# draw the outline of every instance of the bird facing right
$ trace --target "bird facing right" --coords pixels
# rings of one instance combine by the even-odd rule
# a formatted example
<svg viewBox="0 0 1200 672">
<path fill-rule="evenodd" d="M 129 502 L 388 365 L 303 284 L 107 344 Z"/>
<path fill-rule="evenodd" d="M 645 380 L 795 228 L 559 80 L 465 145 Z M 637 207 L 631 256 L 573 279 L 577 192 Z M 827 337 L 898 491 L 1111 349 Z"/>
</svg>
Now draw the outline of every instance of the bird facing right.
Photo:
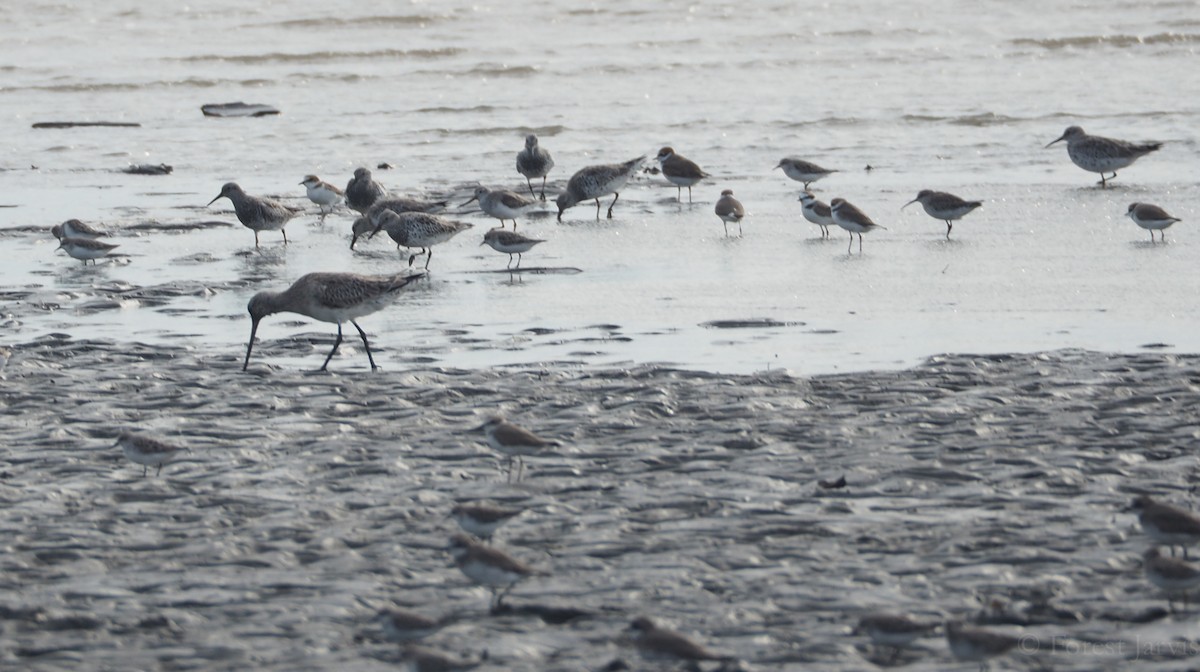
<svg viewBox="0 0 1200 672">
<path fill-rule="evenodd" d="M 987 660 L 1004 654 L 1016 647 L 1020 640 L 1013 636 L 979 628 L 966 627 L 961 621 L 947 622 L 944 627 L 948 646 L 955 657 L 961 660 L 979 662 L 981 672 L 987 669 Z"/>
<path fill-rule="evenodd" d="M 858 208 L 841 198 L 836 198 L 831 201 L 831 213 L 833 221 L 841 228 L 848 231 L 850 235 L 850 246 L 848 246 L 848 255 L 851 251 L 854 237 L 858 233 L 860 254 L 862 250 L 862 234 L 883 227 L 876 224 Z"/>
<path fill-rule="evenodd" d="M 694 663 L 701 661 L 735 661 L 736 657 L 715 652 L 679 632 L 658 626 L 653 620 L 645 616 L 639 616 L 631 624 L 629 629 L 636 634 L 634 643 L 641 655 L 649 661 L 669 661 L 673 662 L 686 661 Z"/>
<path fill-rule="evenodd" d="M 1165 229 L 1182 220 L 1167 214 L 1160 206 L 1136 202 L 1129 205 L 1126 213 L 1139 227 L 1149 230 L 1152 242 L 1155 242 L 1154 231 L 1157 230 L 1161 232 L 1161 239 L 1165 244 Z"/>
<path fill-rule="evenodd" d="M 902 209 L 913 203 L 919 202 L 927 214 L 946 223 L 947 227 L 946 237 L 949 241 L 954 219 L 958 220 L 975 209 L 981 207 L 982 203 L 978 201 L 967 201 L 953 194 L 926 189 L 920 191 L 915 199 L 901 206 Z"/>
</svg>

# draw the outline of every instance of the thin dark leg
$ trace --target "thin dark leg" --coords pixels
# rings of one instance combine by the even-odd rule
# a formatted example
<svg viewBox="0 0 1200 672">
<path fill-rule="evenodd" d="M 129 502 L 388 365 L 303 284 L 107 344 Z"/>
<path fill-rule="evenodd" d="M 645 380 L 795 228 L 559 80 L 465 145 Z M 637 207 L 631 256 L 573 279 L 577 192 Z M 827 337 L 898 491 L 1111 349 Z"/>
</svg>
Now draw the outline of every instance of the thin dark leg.
<svg viewBox="0 0 1200 672">
<path fill-rule="evenodd" d="M 600 217 L 600 213 L 601 205 L 598 198 L 595 199 L 597 209 L 596 216 L 597 221 L 598 221 Z"/>
<path fill-rule="evenodd" d="M 613 202 L 610 205 L 608 209 L 607 216 L 610 220 L 613 218 L 613 208 L 619 198 L 619 193 L 615 192 L 615 194 Z"/>
<path fill-rule="evenodd" d="M 946 236 L 948 241 L 950 239 L 950 235 L 952 228 L 952 221 L 950 220 L 946 220 L 947 225 L 948 227 Z"/>
<path fill-rule="evenodd" d="M 806 190 L 810 189 L 809 188 L 809 182 L 804 182 L 803 184 L 803 188 Z"/>
<path fill-rule="evenodd" d="M 546 201 L 545 192 L 546 176 L 543 176 L 543 182 L 541 190 L 540 199 L 542 201 Z M 532 190 L 531 193 L 532 196 Z"/>
<path fill-rule="evenodd" d="M 863 240 L 862 235 L 860 232 L 858 235 L 860 246 L 859 244 L 860 254 L 862 253 L 862 248 Z"/>
<path fill-rule="evenodd" d="M 410 267 L 413 265 L 415 258 L 417 255 L 417 253 L 412 253 L 409 258 L 408 265 Z"/>
<path fill-rule="evenodd" d="M 691 186 L 688 186 L 689 192 L 689 202 L 690 204 L 693 202 L 692 195 L 692 191 Z"/>
<path fill-rule="evenodd" d="M 682 202 L 681 197 L 681 193 L 682 187 L 678 185 L 677 186 L 677 202 L 680 203 Z"/>
<path fill-rule="evenodd" d="M 285 245 L 289 244 L 288 243 L 288 242 L 285 229 L 281 229 L 281 231 Z"/>
<path fill-rule="evenodd" d="M 351 324 L 357 329 L 363 342 L 371 366 L 372 372 L 378 368 L 373 360 L 373 359 L 366 334 L 354 320 L 350 320 Z"/>
<path fill-rule="evenodd" d="M 527 177 L 527 184 L 530 191 L 532 197 L 536 195 L 532 187 L 531 181 L 530 180 L 528 176 Z M 543 199 L 544 201 L 544 196 Z"/>
<path fill-rule="evenodd" d="M 427 250 L 424 248 L 422 248 L 423 252 L 427 253 L 427 260 L 425 266 L 424 265 L 425 270 L 428 270 L 429 266 L 432 256 L 432 252 L 431 248 Z"/>
<path fill-rule="evenodd" d="M 161 475 L 162 463 L 157 464 L 156 477 L 160 476 Z M 1186 592 L 1185 595 L 1186 597 Z"/>
<path fill-rule="evenodd" d="M 341 324 L 338 323 L 337 337 L 334 345 L 319 371 L 325 371 L 329 362 L 334 354 L 335 354 L 342 341 L 342 331 Z"/>
<path fill-rule="evenodd" d="M 259 234 L 257 230 L 255 232 L 255 244 L 257 250 L 259 247 Z"/>
<path fill-rule="evenodd" d="M 728 235 L 727 221 L 726 223 L 723 219 L 723 225 L 725 229 L 725 236 L 728 237 L 729 233 Z"/>
<path fill-rule="evenodd" d="M 848 255 L 852 253 L 852 248 L 854 237 L 854 236 L 853 232 L 849 232 L 849 237 L 850 241 L 848 247 L 848 252 L 847 250 Z"/>
<path fill-rule="evenodd" d="M 522 258 L 522 253 L 518 253 L 517 268 L 520 268 L 520 266 Z M 511 256 L 510 254 L 510 258 L 511 260 Z"/>
<path fill-rule="evenodd" d="M 511 268 L 512 260 L 512 255 L 510 252 L 508 263 L 506 266 L 506 268 Z"/>
<path fill-rule="evenodd" d="M 743 232 L 741 222 L 741 220 L 738 221 L 739 225 L 739 237 L 741 237 L 743 236 Z"/>
<path fill-rule="evenodd" d="M 147 465 L 143 465 L 143 477 L 145 478 L 147 474 Z"/>
</svg>

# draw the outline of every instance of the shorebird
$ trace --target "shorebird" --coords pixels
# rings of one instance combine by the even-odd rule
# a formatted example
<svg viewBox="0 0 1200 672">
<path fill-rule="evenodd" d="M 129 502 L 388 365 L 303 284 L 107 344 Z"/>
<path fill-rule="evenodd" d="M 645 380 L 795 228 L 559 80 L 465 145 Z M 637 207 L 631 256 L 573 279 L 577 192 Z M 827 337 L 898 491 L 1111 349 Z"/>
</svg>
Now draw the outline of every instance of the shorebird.
<svg viewBox="0 0 1200 672">
<path fill-rule="evenodd" d="M 489 539 L 499 527 L 522 513 L 524 509 L 507 509 L 484 503 L 468 504 L 456 504 L 451 511 L 451 516 L 463 530 L 481 539 Z"/>
<path fill-rule="evenodd" d="M 148 466 L 156 466 L 156 476 L 160 475 L 162 466 L 173 459 L 180 452 L 185 449 L 145 436 L 125 432 L 120 435 L 113 447 L 120 447 L 126 458 L 135 463 L 143 466 L 143 478 L 147 475 Z"/>
<path fill-rule="evenodd" d="M 717 202 L 714 209 L 715 213 L 722 221 L 725 228 L 725 233 L 728 237 L 728 223 L 736 222 L 739 227 L 739 236 L 742 236 L 742 230 L 741 223 L 745 215 L 745 211 L 743 205 L 733 195 L 733 190 L 726 189 L 721 192 L 721 196 Z"/>
<path fill-rule="evenodd" d="M 868 636 L 876 647 L 886 646 L 893 649 L 893 654 L 889 660 L 889 664 L 894 663 L 902 648 L 906 648 L 919 638 L 928 634 L 937 628 L 937 623 L 918 621 L 906 615 L 894 614 L 873 614 L 862 617 L 853 633 Z"/>
<path fill-rule="evenodd" d="M 259 248 L 259 232 L 266 230 L 278 230 L 282 233 L 285 245 L 288 243 L 284 228 L 288 221 L 300 213 L 301 209 L 292 207 L 272 199 L 247 195 L 238 184 L 231 182 L 223 185 L 220 193 L 208 205 L 223 197 L 229 198 L 233 205 L 239 221 L 246 227 L 254 231 L 256 248 Z"/>
<path fill-rule="evenodd" d="M 494 610 L 500 607 L 503 599 L 520 580 L 533 576 L 545 575 L 544 573 L 534 569 L 498 549 L 475 541 L 466 535 L 456 534 L 451 537 L 448 549 L 460 571 L 475 583 L 488 587 L 494 596 L 491 605 Z"/>
<path fill-rule="evenodd" d="M 533 456 L 547 453 L 549 448 L 562 446 L 559 441 L 545 439 L 497 415 L 490 418 L 472 431 L 484 430 L 489 447 L 508 456 L 508 477 L 511 482 L 513 457 L 517 459 L 518 466 L 517 481 L 520 481 L 523 470 L 523 456 Z"/>
<path fill-rule="evenodd" d="M 437 201 L 425 201 L 402 197 L 391 197 L 378 201 L 367 210 L 363 218 L 356 219 L 352 228 L 352 234 L 351 249 L 353 250 L 359 237 L 373 230 L 375 218 L 384 211 L 389 211 L 399 214 L 407 212 L 431 212 L 442 209 L 449 203 L 445 200 Z M 364 222 L 360 226 L 360 221 Z"/>
<path fill-rule="evenodd" d="M 512 254 L 518 255 L 517 266 L 519 269 L 523 253 L 530 250 L 534 246 L 545 241 L 541 239 L 530 238 L 516 232 L 503 229 L 490 229 L 485 233 L 482 245 L 487 245 L 499 252 L 509 254 L 508 268 L 512 266 Z"/>
<path fill-rule="evenodd" d="M 691 187 L 710 175 L 704 171 L 694 162 L 674 152 L 673 148 L 668 146 L 660 149 L 655 159 L 660 162 L 662 174 L 668 181 L 677 186 L 677 201 L 681 203 L 681 189 L 686 186 L 689 190 L 689 203 L 693 201 Z"/>
<path fill-rule="evenodd" d="M 650 618 L 640 615 L 630 624 L 630 629 L 637 634 L 633 642 L 642 656 L 649 660 L 686 661 L 695 663 L 701 661 L 736 661 L 736 657 L 712 651 L 679 632 L 660 627 Z"/>
<path fill-rule="evenodd" d="M 465 206 L 474 201 L 478 201 L 480 208 L 484 213 L 501 221 L 502 228 L 505 224 L 505 220 L 511 219 L 514 224 L 514 232 L 517 227 L 517 218 L 524 215 L 527 210 L 533 206 L 534 202 L 527 200 L 523 196 L 507 190 L 491 190 L 480 185 L 475 190 L 473 197 L 461 205 Z"/>
<path fill-rule="evenodd" d="M 296 313 L 319 321 L 336 323 L 338 328 L 335 343 L 319 370 L 324 371 L 342 341 L 342 323 L 348 321 L 356 328 L 362 339 L 372 370 L 377 370 L 365 333 L 355 319 L 376 312 L 390 303 L 400 291 L 422 277 L 423 273 L 411 273 L 381 276 L 370 276 L 348 273 L 317 273 L 305 274 L 283 292 L 263 291 L 253 295 L 247 306 L 252 324 L 243 371 L 247 369 L 256 332 L 260 322 L 266 316 L 282 312 Z"/>
<path fill-rule="evenodd" d="M 862 252 L 862 234 L 878 228 L 885 228 L 876 224 L 858 208 L 841 198 L 834 198 L 831 203 L 831 215 L 834 223 L 850 233 L 850 246 L 848 246 L 848 255 L 851 251 L 855 233 L 858 233 L 860 253 Z"/>
<path fill-rule="evenodd" d="M 306 187 L 306 194 L 309 200 L 318 205 L 321 216 L 320 221 L 323 223 L 327 214 L 331 213 L 338 202 L 342 200 L 343 191 L 335 186 L 321 180 L 315 175 L 308 175 L 299 184 Z"/>
<path fill-rule="evenodd" d="M 1087 171 L 1101 173 L 1101 188 L 1106 187 L 1106 180 L 1116 178 L 1118 169 L 1122 169 L 1131 165 L 1139 158 L 1160 148 L 1162 143 L 1145 143 L 1139 144 L 1098 136 L 1088 135 L 1080 126 L 1069 126 L 1059 138 L 1047 144 L 1047 148 L 1060 141 L 1066 140 L 1069 158 L 1079 167 Z M 1104 175 L 1108 172 L 1113 172 L 1109 178 Z"/>
<path fill-rule="evenodd" d="M 944 627 L 946 638 L 950 649 L 954 656 L 963 661 L 980 662 L 980 672 L 987 670 L 987 659 L 1003 655 L 1015 647 L 1019 642 L 1018 638 L 1008 635 L 977 628 L 966 627 L 960 622 L 947 622 Z"/>
<path fill-rule="evenodd" d="M 584 200 L 596 199 L 596 219 L 599 220 L 600 206 L 599 198 L 611 193 L 616 196 L 608 208 L 607 217 L 611 220 L 613 207 L 619 198 L 619 192 L 646 159 L 642 156 L 620 164 L 596 165 L 582 168 L 571 177 L 564 192 L 557 197 L 558 214 L 557 218 L 560 223 L 564 211 Z"/>
<path fill-rule="evenodd" d="M 82 238 L 62 237 L 58 249 L 63 249 L 70 257 L 81 260 L 85 267 L 90 259 L 93 265 L 97 264 L 95 260 L 106 256 L 119 245 L 108 244 L 89 238 Z"/>
<path fill-rule="evenodd" d="M 775 169 L 782 168 L 785 175 L 791 179 L 803 183 L 803 188 L 808 191 L 810 183 L 821 179 L 837 171 L 823 168 L 813 163 L 794 157 L 788 157 L 780 160 Z"/>
<path fill-rule="evenodd" d="M 953 221 L 961 218 L 975 209 L 981 207 L 982 203 L 978 201 L 967 201 L 947 192 L 940 192 L 926 189 L 920 191 L 915 199 L 901 206 L 901 210 L 913 203 L 919 202 L 927 214 L 946 223 L 947 227 L 946 237 L 949 241 Z"/>
<path fill-rule="evenodd" d="M 410 642 L 423 639 L 435 633 L 444 627 L 446 623 L 408 610 L 391 608 L 381 610 L 377 615 L 375 620 L 379 625 L 384 636 L 389 640 L 395 642 Z"/>
<path fill-rule="evenodd" d="M 802 213 L 805 219 L 819 226 L 821 230 L 823 238 L 828 238 L 830 235 L 828 227 L 835 225 L 832 216 L 830 206 L 821 201 L 817 200 L 812 193 L 805 191 L 800 195 L 799 200 L 802 204 Z"/>
<path fill-rule="evenodd" d="M 1160 231 L 1162 240 L 1165 244 L 1165 229 L 1182 220 L 1167 214 L 1161 207 L 1151 204 L 1134 202 L 1129 205 L 1126 215 L 1132 219 L 1139 227 L 1150 231 L 1152 242 L 1154 242 L 1154 230 Z"/>
<path fill-rule="evenodd" d="M 405 665 L 404 672 L 462 672 L 473 669 L 481 665 L 483 661 L 467 661 L 454 658 L 435 650 L 420 646 L 408 645 L 402 653 L 401 659 Z"/>
<path fill-rule="evenodd" d="M 373 180 L 371 171 L 364 167 L 358 167 L 344 190 L 344 196 L 347 206 L 361 214 L 365 214 L 377 201 L 385 198 L 387 193 L 383 186 Z"/>
<path fill-rule="evenodd" d="M 549 152 L 539 146 L 537 135 L 530 134 L 525 137 L 525 148 L 516 155 L 516 168 L 519 173 L 526 177 L 528 186 L 532 197 L 534 193 L 530 179 L 542 177 L 541 201 L 545 201 L 545 185 L 547 173 L 554 167 L 554 162 Z"/>
<path fill-rule="evenodd" d="M 56 225 L 51 228 L 51 232 L 57 239 L 70 238 L 79 238 L 92 239 L 108 235 L 77 219 L 69 219 L 60 224 Z"/>
<path fill-rule="evenodd" d="M 1144 495 L 1136 498 L 1128 510 L 1138 511 L 1139 522 L 1144 532 L 1156 542 L 1170 547 L 1172 556 L 1174 556 L 1174 546 L 1181 546 L 1183 550 L 1183 557 L 1187 559 L 1187 547 L 1200 540 L 1200 516 L 1188 510 L 1154 500 L 1151 496 Z"/>
<path fill-rule="evenodd" d="M 1177 594 L 1181 594 L 1184 610 L 1188 607 L 1188 592 L 1200 584 L 1200 569 L 1183 560 L 1172 557 L 1163 557 L 1160 553 L 1158 547 L 1147 549 L 1144 554 L 1144 569 L 1147 579 L 1167 595 L 1169 611 L 1174 611 L 1172 597 Z"/>
<path fill-rule="evenodd" d="M 470 223 L 446 220 L 436 215 L 422 212 L 409 212 L 399 213 L 389 210 L 382 210 L 375 214 L 373 221 L 375 225 L 369 237 L 373 238 L 380 230 L 384 230 L 396 242 L 398 247 L 420 248 L 421 252 L 411 254 L 408 263 L 411 267 L 417 254 L 426 254 L 427 258 L 424 268 L 427 270 L 432 257 L 432 246 L 446 241 L 465 230 L 473 227 Z"/>
</svg>

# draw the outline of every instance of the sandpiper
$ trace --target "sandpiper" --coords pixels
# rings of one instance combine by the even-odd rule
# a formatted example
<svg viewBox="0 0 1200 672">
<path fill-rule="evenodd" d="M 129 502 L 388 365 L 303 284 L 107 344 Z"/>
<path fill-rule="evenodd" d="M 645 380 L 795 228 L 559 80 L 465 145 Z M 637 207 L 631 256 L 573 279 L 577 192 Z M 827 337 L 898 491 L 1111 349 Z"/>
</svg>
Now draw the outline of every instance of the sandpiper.
<svg viewBox="0 0 1200 672">
<path fill-rule="evenodd" d="M 478 667 L 482 661 L 470 661 L 457 659 L 432 649 L 425 647 L 408 645 L 402 653 L 401 659 L 405 666 L 406 672 L 461 672 Z"/>
<path fill-rule="evenodd" d="M 517 227 L 517 218 L 523 216 L 527 210 L 533 206 L 534 202 L 526 199 L 522 196 L 511 191 L 497 189 L 493 190 L 479 185 L 475 190 L 473 197 L 463 204 L 464 206 L 474 201 L 478 201 L 481 209 L 484 213 L 501 221 L 502 228 L 505 224 L 505 220 L 512 220 L 514 224 L 514 232 Z"/>
<path fill-rule="evenodd" d="M 893 648 L 893 654 L 888 663 L 894 663 L 902 648 L 906 648 L 919 638 L 929 634 L 938 627 L 938 623 L 918 621 L 907 615 L 882 613 L 868 615 L 861 618 L 854 632 L 869 637 L 875 646 Z"/>
<path fill-rule="evenodd" d="M 694 162 L 674 152 L 673 148 L 668 146 L 660 149 L 655 159 L 660 162 L 662 175 L 670 182 L 677 186 L 677 201 L 681 203 L 681 191 L 684 186 L 689 189 L 689 203 L 693 201 L 691 187 L 710 175 L 704 171 Z"/>
<path fill-rule="evenodd" d="M 1183 550 L 1183 557 L 1187 558 L 1187 547 L 1200 540 L 1200 516 L 1188 510 L 1157 501 L 1147 495 L 1136 497 L 1129 510 L 1137 511 L 1140 524 L 1144 532 L 1156 542 L 1170 547 L 1174 557 L 1174 546 L 1181 546 Z"/>
<path fill-rule="evenodd" d="M 813 163 L 794 157 L 787 157 L 780 160 L 775 169 L 782 168 L 785 175 L 791 179 L 803 183 L 803 189 L 808 190 L 811 183 L 821 179 L 837 171 L 823 168 Z"/>
<path fill-rule="evenodd" d="M 107 234 L 77 219 L 69 219 L 60 224 L 56 225 L 51 228 L 51 232 L 57 239 L 70 238 L 79 238 L 92 239 L 108 235 Z"/>
<path fill-rule="evenodd" d="M 1059 141 L 1066 140 L 1070 159 L 1078 166 L 1086 171 L 1101 173 L 1101 186 L 1106 188 L 1106 180 L 1115 178 L 1118 170 L 1129 166 L 1141 157 L 1159 149 L 1162 143 L 1135 143 L 1098 136 L 1088 135 L 1080 126 L 1069 126 L 1059 138 L 1047 144 L 1046 149 Z M 1106 172 L 1112 172 L 1111 176 L 1105 177 Z"/>
<path fill-rule="evenodd" d="M 1144 569 L 1147 579 L 1167 595 L 1169 610 L 1174 611 L 1172 599 L 1174 595 L 1180 594 L 1185 612 L 1188 606 L 1188 592 L 1200 584 L 1200 569 L 1181 559 L 1161 556 L 1158 547 L 1147 549 L 1143 556 Z"/>
<path fill-rule="evenodd" d="M 250 196 L 236 183 L 231 182 L 223 185 L 220 193 L 208 205 L 223 197 L 229 198 L 233 205 L 239 221 L 248 228 L 254 231 L 256 248 L 259 248 L 259 232 L 266 230 L 278 230 L 282 233 L 285 245 L 288 243 L 284 226 L 302 210 L 268 198 Z"/>
<path fill-rule="evenodd" d="M 639 616 L 630 624 L 630 629 L 637 634 L 633 642 L 641 655 L 648 660 L 671 661 L 688 661 L 692 662 L 705 661 L 736 661 L 736 657 L 715 652 L 696 642 L 680 632 L 660 627 L 649 617 Z"/>
<path fill-rule="evenodd" d="M 318 205 L 321 217 L 319 221 L 323 223 L 327 214 L 331 213 L 338 202 L 342 200 L 343 191 L 335 186 L 323 181 L 315 175 L 307 175 L 299 184 L 306 187 L 306 194 L 310 201 Z"/>
<path fill-rule="evenodd" d="M 363 218 L 356 219 L 352 228 L 352 240 L 350 246 L 352 250 L 360 236 L 371 232 L 374 228 L 374 218 L 384 211 L 391 211 L 398 214 L 409 212 L 432 212 L 442 209 L 447 205 L 449 201 L 426 201 L 402 197 L 390 197 L 375 202 L 366 212 Z"/>
<path fill-rule="evenodd" d="M 1165 229 L 1182 220 L 1167 214 L 1161 207 L 1151 204 L 1134 202 L 1130 204 L 1126 214 L 1140 227 L 1148 230 L 1154 243 L 1154 230 L 1160 231 L 1162 240 L 1165 244 Z"/>
<path fill-rule="evenodd" d="M 380 230 L 384 230 L 396 242 L 398 247 L 418 248 L 422 251 L 410 255 L 408 263 L 411 267 L 417 255 L 422 254 L 428 255 L 424 267 L 427 271 L 432 257 L 432 246 L 449 240 L 459 233 L 473 227 L 470 223 L 446 220 L 436 215 L 422 212 L 406 212 L 398 214 L 391 210 L 382 210 L 374 214 L 373 221 L 375 225 L 369 237 L 373 238 Z"/>
<path fill-rule="evenodd" d="M 120 447 L 126 458 L 135 463 L 143 466 L 143 478 L 147 475 L 148 466 L 156 466 L 156 476 L 160 475 L 162 466 L 173 459 L 180 452 L 185 449 L 145 436 L 126 432 L 120 435 L 113 447 Z"/>
<path fill-rule="evenodd" d="M 828 204 L 816 199 L 812 193 L 805 191 L 800 195 L 799 200 L 802 204 L 802 213 L 805 219 L 819 226 L 822 233 L 822 238 L 828 238 L 830 235 L 828 227 L 835 225 L 831 214 L 831 210 Z"/>
<path fill-rule="evenodd" d="M 919 202 L 927 214 L 946 223 L 947 227 L 946 237 L 949 241 L 953 221 L 961 218 L 975 209 L 981 207 L 982 203 L 978 201 L 967 201 L 953 194 L 925 189 L 920 191 L 914 199 L 903 205 L 902 209 L 913 203 Z"/>
<path fill-rule="evenodd" d="M 733 195 L 733 190 L 726 189 L 721 192 L 721 196 L 717 202 L 714 210 L 716 215 L 722 220 L 726 236 L 728 236 L 728 223 L 735 222 L 739 225 L 739 236 L 742 236 L 742 230 L 741 223 L 745 215 L 745 211 L 743 205 Z"/>
<path fill-rule="evenodd" d="M 970 628 L 957 621 L 946 623 L 944 627 L 946 637 L 950 650 L 957 659 L 980 663 L 981 672 L 987 669 L 987 659 L 1003 655 L 1015 647 L 1021 640 L 1012 636 L 978 628 Z"/>
<path fill-rule="evenodd" d="M 395 642 L 410 642 L 423 639 L 435 633 L 444 627 L 447 623 L 404 609 L 389 608 L 381 610 L 377 615 L 375 620 L 379 625 L 384 636 L 389 640 Z"/>
<path fill-rule="evenodd" d="M 338 327 L 336 342 L 319 370 L 324 371 L 342 341 L 342 322 L 349 321 L 358 331 L 364 344 L 372 370 L 377 369 L 365 333 L 354 319 L 376 312 L 390 303 L 400 291 L 422 277 L 423 273 L 411 273 L 381 276 L 370 276 L 348 273 L 317 273 L 304 274 L 283 292 L 263 291 L 254 295 L 248 303 L 248 311 L 253 322 L 243 370 L 247 369 L 256 332 L 260 322 L 266 316 L 282 312 L 297 313 L 319 321 L 336 323 Z"/>
<path fill-rule="evenodd" d="M 70 257 L 81 260 L 85 267 L 90 259 L 93 265 L 97 264 L 95 260 L 106 256 L 119 245 L 108 244 L 91 238 L 82 238 L 62 237 L 58 249 L 63 249 Z"/>
<path fill-rule="evenodd" d="M 598 165 L 585 167 L 576 172 L 569 180 L 565 191 L 556 198 L 558 210 L 557 220 L 561 223 L 563 211 L 585 200 L 596 199 L 596 219 L 599 220 L 600 206 L 599 198 L 611 194 L 616 195 L 607 212 L 607 217 L 611 220 L 613 207 L 619 198 L 619 192 L 640 167 L 646 159 L 642 156 L 620 164 Z"/>
<path fill-rule="evenodd" d="M 490 229 L 485 233 L 482 245 L 487 245 L 499 252 L 509 254 L 508 268 L 512 266 L 512 255 L 517 254 L 517 267 L 519 269 L 523 253 L 530 250 L 534 246 L 545 241 L 541 239 L 530 238 L 516 232 L 503 229 Z"/>
<path fill-rule="evenodd" d="M 355 170 L 344 191 L 344 198 L 347 206 L 361 214 L 365 214 L 377 201 L 386 198 L 387 193 L 383 186 L 373 180 L 371 171 L 364 167 L 360 167 Z"/>
<path fill-rule="evenodd" d="M 523 456 L 532 456 L 546 454 L 551 447 L 561 447 L 560 441 L 545 439 L 497 415 L 493 416 L 472 431 L 484 430 L 488 445 L 494 450 L 508 456 L 507 471 L 510 482 L 512 475 L 512 465 L 514 456 L 518 464 L 517 481 L 520 482 L 523 471 Z"/>
<path fill-rule="evenodd" d="M 524 509 L 508 509 L 484 503 L 461 503 L 455 505 L 451 511 L 451 516 L 463 530 L 481 539 L 489 539 L 499 527 L 522 513 Z"/>
<path fill-rule="evenodd" d="M 526 177 L 528 186 L 532 197 L 534 193 L 531 182 L 531 178 L 542 178 L 541 200 L 545 201 L 545 186 L 547 173 L 554 167 L 554 162 L 549 152 L 539 146 L 538 136 L 530 134 L 525 137 L 525 148 L 516 155 L 516 168 L 519 173 Z"/>
<path fill-rule="evenodd" d="M 860 210 L 850 203 L 840 198 L 834 198 L 831 202 L 831 215 L 835 224 L 849 232 L 850 236 L 850 246 L 848 246 L 848 255 L 851 251 L 855 233 L 858 233 L 860 253 L 862 252 L 862 234 L 878 228 L 886 228 L 876 224 Z"/>
<path fill-rule="evenodd" d="M 461 572 L 475 583 L 488 587 L 494 596 L 491 605 L 494 610 L 500 607 L 503 599 L 520 580 L 533 576 L 545 575 L 544 573 L 534 569 L 498 549 L 475 541 L 466 535 L 456 534 L 451 537 L 448 549 Z"/>
</svg>

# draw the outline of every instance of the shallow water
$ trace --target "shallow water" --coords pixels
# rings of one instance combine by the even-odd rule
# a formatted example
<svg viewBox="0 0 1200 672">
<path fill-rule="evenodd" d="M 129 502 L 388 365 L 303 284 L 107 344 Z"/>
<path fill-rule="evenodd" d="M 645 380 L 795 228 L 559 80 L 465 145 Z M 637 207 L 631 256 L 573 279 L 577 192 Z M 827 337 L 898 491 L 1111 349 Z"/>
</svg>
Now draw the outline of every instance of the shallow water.
<svg viewBox="0 0 1200 672">
<path fill-rule="evenodd" d="M 555 3 L 531 18 L 525 5 L 418 3 L 382 10 L 355 3 L 233 5 L 219 2 L 182 9 L 119 2 L 78 9 L 36 1 L 15 7 L 7 43 L 17 45 L 0 90 L 0 114 L 9 124 L 0 225 L 10 258 L 0 276 L 10 341 L 56 332 L 153 342 L 184 340 L 235 357 L 248 333 L 244 304 L 257 289 L 281 287 L 310 270 L 390 271 L 402 266 L 381 241 L 348 251 L 350 217 L 342 211 L 317 228 L 314 215 L 293 221 L 287 249 L 269 232 L 259 254 L 225 200 L 204 208 L 226 180 L 305 206 L 300 177 L 312 172 L 342 186 L 356 166 L 392 163 L 376 177 L 395 192 L 467 198 L 469 185 L 522 186 L 511 164 L 526 132 L 537 132 L 555 157 L 554 187 L 583 165 L 629 159 L 669 143 L 717 176 L 694 189 L 696 204 L 679 206 L 666 180 L 648 173 L 626 188 L 613 221 L 596 223 L 587 204 L 568 211 L 564 226 L 547 216 L 526 219 L 520 230 L 549 240 L 525 257 L 525 265 L 581 268 L 579 275 L 494 275 L 507 259 L 477 244 L 490 219 L 467 213 L 477 228 L 436 249 L 432 283 L 364 323 L 393 367 L 430 358 L 449 367 L 541 362 L 593 365 L 657 362 L 734 373 L 781 367 L 804 373 L 909 366 L 937 352 L 1009 352 L 1073 346 L 1129 351 L 1151 343 L 1197 350 L 1196 251 L 1189 230 L 1200 200 L 1189 172 L 1196 154 L 1197 109 L 1169 92 L 1196 89 L 1196 23 L 1188 3 L 1076 3 L 929 5 L 917 11 L 873 1 L 814 7 L 774 4 Z M 868 234 L 863 255 L 847 255 L 843 235 L 824 242 L 798 212 L 799 185 L 771 169 L 783 155 L 799 155 L 843 171 L 814 185 L 820 198 L 846 197 L 889 230 Z M 1102 191 L 1050 141 L 1074 122 L 1097 134 L 1167 143 Z M 124 258 L 92 270 L 66 257 L 41 230 L 72 216 L 114 230 Z M 916 205 L 899 210 L 921 188 L 946 189 L 986 203 L 958 224 L 952 239 Z M 1122 215 L 1131 200 L 1155 201 L 1183 220 L 1160 246 Z M 711 207 L 721 188 L 733 188 L 750 212 L 742 239 L 726 239 Z M 275 105 L 283 115 L 250 119 L 205 119 L 199 105 L 234 100 Z M 29 130 L 30 123 L 49 120 L 134 121 L 143 127 Z M 330 331 L 327 326 L 276 319 L 262 337 Z M 726 330 L 701 327 L 715 320 L 770 319 L 787 327 Z M 130 163 L 170 163 L 171 176 L 133 176 L 117 172 Z M 155 294 L 166 282 L 197 290 L 161 301 L 128 298 L 128 290 Z M 166 232 L 136 225 L 190 226 L 217 219 L 235 226 Z"/>
</svg>

